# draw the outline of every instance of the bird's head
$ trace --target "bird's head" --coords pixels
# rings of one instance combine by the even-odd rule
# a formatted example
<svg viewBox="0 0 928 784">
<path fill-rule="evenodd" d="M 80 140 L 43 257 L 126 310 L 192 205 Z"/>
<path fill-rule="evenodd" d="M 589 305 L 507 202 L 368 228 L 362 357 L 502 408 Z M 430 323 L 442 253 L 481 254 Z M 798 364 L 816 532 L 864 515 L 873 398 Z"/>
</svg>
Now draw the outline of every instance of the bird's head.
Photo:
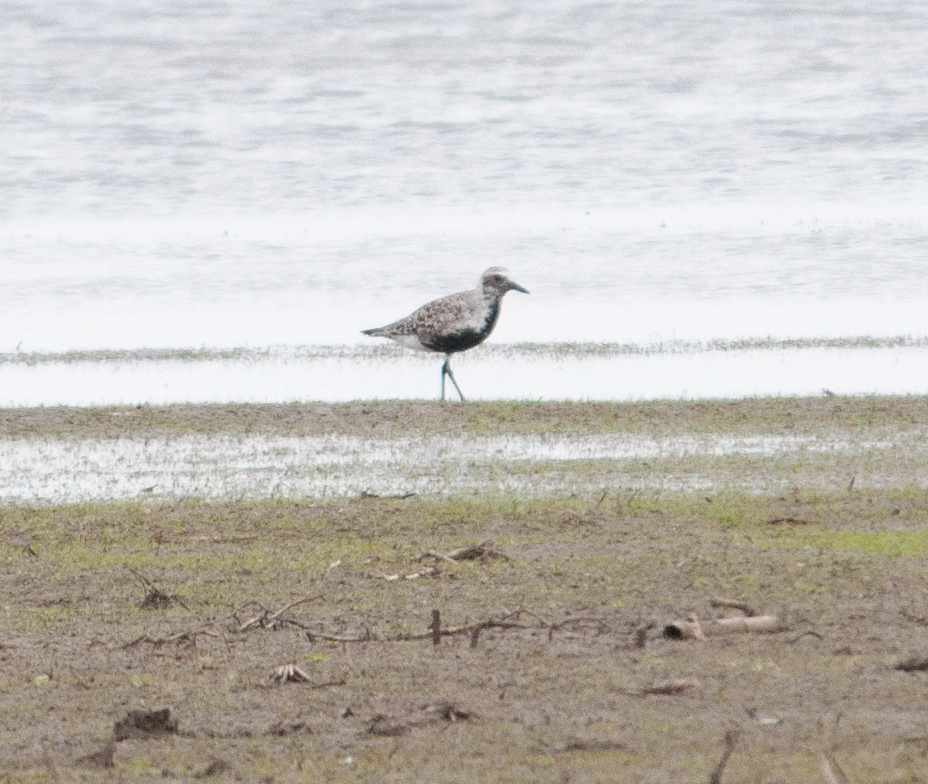
<svg viewBox="0 0 928 784">
<path fill-rule="evenodd" d="M 507 269 L 502 267 L 491 267 L 484 272 L 481 278 L 481 287 L 485 297 L 498 298 L 502 297 L 507 291 L 513 290 L 528 294 L 528 290 L 516 283 Z"/>
</svg>

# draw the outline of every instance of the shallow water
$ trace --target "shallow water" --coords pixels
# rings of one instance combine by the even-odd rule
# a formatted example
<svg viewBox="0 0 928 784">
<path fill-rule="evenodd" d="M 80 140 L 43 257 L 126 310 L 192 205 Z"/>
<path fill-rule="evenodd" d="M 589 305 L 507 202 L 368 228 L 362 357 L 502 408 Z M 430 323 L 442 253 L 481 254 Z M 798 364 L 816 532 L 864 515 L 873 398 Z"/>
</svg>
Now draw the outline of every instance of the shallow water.
<svg viewBox="0 0 928 784">
<path fill-rule="evenodd" d="M 81 501 L 203 499 L 321 498 L 375 494 L 496 493 L 514 491 L 530 495 L 560 494 L 609 488 L 715 489 L 787 487 L 798 480 L 795 470 L 771 461 L 801 457 L 807 461 L 819 454 L 826 463 L 834 455 L 864 463 L 899 448 L 916 457 L 925 453 L 921 435 L 853 441 L 845 436 L 733 436 L 716 434 L 658 437 L 636 434 L 585 436 L 426 437 L 384 440 L 343 436 L 295 437 L 264 435 L 233 436 L 219 434 L 165 438 L 98 440 L 11 439 L 0 442 L 0 503 L 73 503 Z M 914 481 L 902 471 L 870 472 L 865 483 L 894 485 Z M 830 486 L 831 473 L 820 471 L 805 487 Z M 710 459 L 727 457 L 747 461 L 748 473 L 727 462 Z M 765 459 L 760 473 L 752 470 L 757 459 Z"/>
<path fill-rule="evenodd" d="M 835 349 L 827 348 L 724 350 L 600 355 L 593 350 L 562 354 L 535 350 L 477 351 L 454 358 L 455 375 L 468 400 L 597 400 L 690 399 L 787 395 L 923 394 L 928 388 L 928 347 Z M 0 406 L 110 405 L 165 404 L 189 402 L 251 402 L 336 401 L 367 399 L 434 399 L 439 397 L 441 357 L 417 352 L 364 353 L 298 354 L 283 351 L 256 354 L 239 359 L 199 359 L 131 360 L 121 356 L 114 361 L 0 362 Z M 457 400 L 449 382 L 446 394 Z"/>
<path fill-rule="evenodd" d="M 483 267 L 503 262 L 533 295 L 509 295 L 494 341 L 597 341 L 925 334 L 928 129 L 927 4 L 794 3 L 736 0 L 592 3 L 522 2 L 330 2 L 75 2 L 0 4 L 0 352 L 79 349 L 354 344 L 361 329 L 392 321 L 431 298 L 472 286 Z M 111 378 L 103 374 L 91 398 L 104 398 Z M 160 400 L 157 384 L 131 394 Z M 872 374 L 864 363 L 856 387 L 865 390 Z"/>
</svg>

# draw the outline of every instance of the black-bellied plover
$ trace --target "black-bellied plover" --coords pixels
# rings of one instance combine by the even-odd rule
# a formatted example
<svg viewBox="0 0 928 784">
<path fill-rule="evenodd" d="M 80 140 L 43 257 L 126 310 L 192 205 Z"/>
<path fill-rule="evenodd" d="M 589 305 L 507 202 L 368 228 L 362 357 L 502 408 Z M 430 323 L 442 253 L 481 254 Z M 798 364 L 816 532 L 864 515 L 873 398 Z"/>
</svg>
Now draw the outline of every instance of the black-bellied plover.
<svg viewBox="0 0 928 784">
<path fill-rule="evenodd" d="M 451 355 L 477 346 L 491 334 L 499 317 L 501 301 L 506 292 L 514 290 L 529 294 L 527 290 L 513 281 L 508 270 L 501 267 L 492 267 L 484 272 L 476 288 L 430 302 L 403 319 L 381 328 L 364 330 L 363 334 L 388 338 L 410 348 L 446 354 L 441 376 L 441 399 L 445 400 L 445 375 L 450 378 L 462 401 L 466 400 L 454 377 L 450 364 Z"/>
</svg>

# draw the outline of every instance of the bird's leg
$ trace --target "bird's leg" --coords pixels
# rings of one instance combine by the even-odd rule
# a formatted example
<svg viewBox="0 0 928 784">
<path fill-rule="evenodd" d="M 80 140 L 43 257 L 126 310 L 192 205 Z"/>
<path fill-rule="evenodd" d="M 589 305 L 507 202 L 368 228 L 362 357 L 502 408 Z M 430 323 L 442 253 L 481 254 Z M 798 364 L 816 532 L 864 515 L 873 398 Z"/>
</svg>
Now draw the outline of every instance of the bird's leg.
<svg viewBox="0 0 928 784">
<path fill-rule="evenodd" d="M 451 380 L 460 397 L 461 402 L 465 402 L 465 398 L 457 383 L 450 365 L 450 355 L 448 355 L 443 366 L 442 387 L 442 399 L 444 399 L 444 374 L 446 373 Z"/>
</svg>

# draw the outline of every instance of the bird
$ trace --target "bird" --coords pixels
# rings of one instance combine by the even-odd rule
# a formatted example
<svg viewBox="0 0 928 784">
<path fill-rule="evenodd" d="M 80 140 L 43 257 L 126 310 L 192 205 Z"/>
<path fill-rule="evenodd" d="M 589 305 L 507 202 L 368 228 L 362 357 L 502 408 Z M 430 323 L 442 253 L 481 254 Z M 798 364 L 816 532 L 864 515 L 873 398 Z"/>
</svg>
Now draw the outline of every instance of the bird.
<svg viewBox="0 0 928 784">
<path fill-rule="evenodd" d="M 445 376 L 449 377 L 461 400 L 465 399 L 451 369 L 451 356 L 479 345 L 491 334 L 498 320 L 502 298 L 510 289 L 528 294 L 528 290 L 516 283 L 506 268 L 494 266 L 484 272 L 475 288 L 429 302 L 405 318 L 383 327 L 363 330 L 362 334 L 374 337 L 385 337 L 409 348 L 445 354 L 446 358 L 441 370 L 441 400 L 445 400 Z"/>
</svg>

